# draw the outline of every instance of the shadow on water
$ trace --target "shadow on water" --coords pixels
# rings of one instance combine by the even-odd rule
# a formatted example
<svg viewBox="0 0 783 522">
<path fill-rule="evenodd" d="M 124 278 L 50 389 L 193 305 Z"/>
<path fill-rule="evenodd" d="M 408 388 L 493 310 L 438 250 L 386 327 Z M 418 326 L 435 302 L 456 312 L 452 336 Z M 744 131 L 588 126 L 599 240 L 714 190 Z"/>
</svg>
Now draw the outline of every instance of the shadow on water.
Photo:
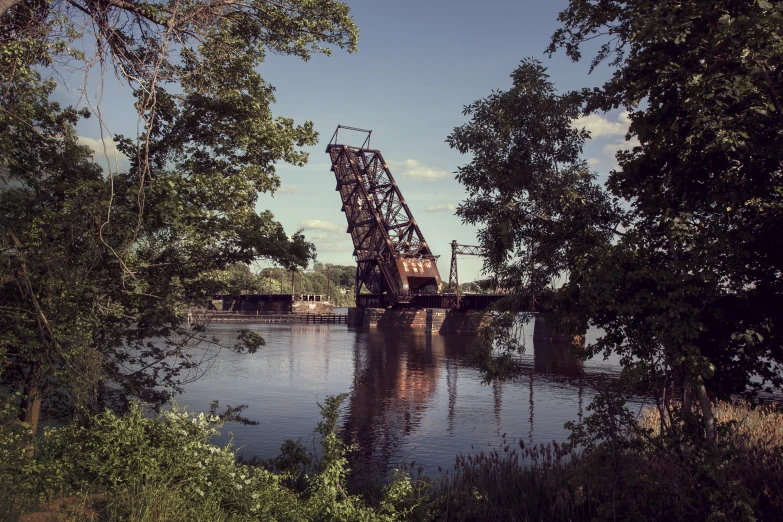
<svg viewBox="0 0 783 522">
<path fill-rule="evenodd" d="M 488 442 L 501 433 L 509 432 L 512 438 L 523 438 L 530 443 L 552 440 L 540 437 L 563 432 L 562 425 L 569 420 L 581 419 L 586 386 L 591 399 L 600 379 L 612 374 L 586 371 L 584 363 L 573 355 L 567 345 L 527 339 L 528 352 L 520 357 L 521 373 L 512 380 L 480 384 L 480 371 L 468 363 L 471 347 L 477 342 L 475 337 L 456 335 L 435 335 L 418 332 L 379 329 L 358 335 L 354 350 L 354 376 L 344 423 L 344 436 L 347 443 L 359 446 L 353 458 L 363 464 L 370 463 L 378 470 L 390 470 L 418 455 L 431 465 L 451 460 L 457 451 L 469 451 L 474 443 Z M 540 421 L 545 428 L 536 430 L 536 406 L 545 410 Z M 430 447 L 423 451 L 425 445 L 445 446 L 445 451 Z M 433 435 L 440 440 L 429 440 Z"/>
</svg>

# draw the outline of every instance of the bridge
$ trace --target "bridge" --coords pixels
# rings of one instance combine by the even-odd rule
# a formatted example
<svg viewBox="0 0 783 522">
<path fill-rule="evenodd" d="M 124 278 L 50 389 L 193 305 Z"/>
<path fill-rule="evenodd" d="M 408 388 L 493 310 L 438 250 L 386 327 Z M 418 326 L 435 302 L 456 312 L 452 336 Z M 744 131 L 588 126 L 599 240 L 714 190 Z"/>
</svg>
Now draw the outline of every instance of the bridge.
<svg viewBox="0 0 783 522">
<path fill-rule="evenodd" d="M 345 317 L 333 315 L 328 296 L 308 296 L 293 294 L 294 280 L 291 294 L 262 294 L 216 295 L 214 299 L 223 301 L 222 310 L 235 311 L 246 316 L 212 314 L 213 320 L 257 322 L 282 320 L 274 312 L 287 313 L 287 322 L 310 322 L 310 313 L 315 321 L 400 329 L 418 328 L 441 333 L 475 333 L 492 318 L 485 310 L 509 294 L 501 292 L 490 294 L 461 293 L 459 283 L 457 260 L 460 255 L 482 256 L 481 247 L 451 242 L 451 262 L 448 286 L 445 293 L 437 264 L 437 257 L 432 252 L 380 151 L 370 148 L 371 130 L 338 125 L 326 149 L 335 178 L 353 247 L 353 255 L 357 262 L 356 279 L 356 307 L 349 309 Z M 560 325 L 552 324 L 543 316 L 537 316 L 533 335 L 552 342 L 583 343 L 585 334 L 562 333 Z M 547 308 L 550 295 L 517 295 L 515 306 L 521 311 L 537 312 Z M 338 143 L 340 129 L 367 133 L 364 142 L 358 147 Z"/>
<path fill-rule="evenodd" d="M 380 151 L 370 148 L 371 130 L 338 125 L 326 149 L 331 161 L 331 170 L 334 174 L 347 224 L 346 232 L 350 234 L 357 266 L 355 282 L 355 301 L 358 309 L 392 309 L 411 310 L 438 309 L 472 311 L 485 310 L 508 294 L 501 292 L 486 294 L 461 293 L 456 258 L 462 255 L 482 256 L 481 247 L 451 242 L 451 261 L 448 285 L 445 289 L 437 265 L 437 257 L 432 252 Z M 250 312 L 263 311 L 310 311 L 323 301 L 323 296 L 305 296 L 281 294 L 214 295 L 214 299 L 224 301 L 224 309 Z M 366 137 L 360 147 L 338 143 L 340 129 L 365 133 Z M 532 295 L 526 310 L 534 310 L 536 300 Z"/>
<path fill-rule="evenodd" d="M 461 294 L 457 279 L 456 254 L 480 255 L 479 247 L 464 247 L 452 241 L 452 266 L 450 278 L 450 293 L 442 293 L 443 285 L 437 266 L 437 257 L 432 252 L 380 151 L 370 148 L 371 130 L 339 125 L 326 149 L 336 181 L 336 190 L 340 195 L 349 233 L 353 243 L 353 255 L 357 261 L 356 284 L 356 305 L 362 308 L 410 308 L 483 309 L 502 298 L 503 294 Z M 338 143 L 340 129 L 365 133 L 366 137 L 360 147 Z"/>
</svg>

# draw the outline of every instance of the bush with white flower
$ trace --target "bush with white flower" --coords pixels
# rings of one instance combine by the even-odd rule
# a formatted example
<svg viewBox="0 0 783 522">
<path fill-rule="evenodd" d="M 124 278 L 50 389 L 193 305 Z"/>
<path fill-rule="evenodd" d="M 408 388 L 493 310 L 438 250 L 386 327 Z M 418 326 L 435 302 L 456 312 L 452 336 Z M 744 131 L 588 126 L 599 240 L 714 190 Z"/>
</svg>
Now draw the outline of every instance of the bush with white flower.
<svg viewBox="0 0 783 522">
<path fill-rule="evenodd" d="M 322 456 L 318 472 L 305 476 L 306 491 L 296 491 L 287 486 L 288 473 L 274 473 L 263 468 L 238 463 L 232 445 L 218 446 L 209 442 L 223 423 L 218 416 L 190 413 L 172 402 L 171 409 L 153 417 L 145 416 L 142 403 L 133 404 L 129 412 L 123 415 L 108 411 L 92 417 L 82 424 L 47 429 L 36 450 L 35 467 L 29 467 L 30 474 L 38 481 L 38 490 L 56 496 L 102 494 L 105 500 L 104 508 L 112 519 L 147 520 L 350 520 L 387 521 L 398 520 L 410 512 L 414 504 L 410 499 L 412 488 L 407 477 L 400 477 L 387 487 L 387 499 L 376 508 L 369 507 L 357 496 L 348 495 L 345 490 L 346 449 L 336 432 L 340 406 L 345 396 L 327 398 L 322 409 L 323 420 L 316 429 L 321 436 Z"/>
</svg>

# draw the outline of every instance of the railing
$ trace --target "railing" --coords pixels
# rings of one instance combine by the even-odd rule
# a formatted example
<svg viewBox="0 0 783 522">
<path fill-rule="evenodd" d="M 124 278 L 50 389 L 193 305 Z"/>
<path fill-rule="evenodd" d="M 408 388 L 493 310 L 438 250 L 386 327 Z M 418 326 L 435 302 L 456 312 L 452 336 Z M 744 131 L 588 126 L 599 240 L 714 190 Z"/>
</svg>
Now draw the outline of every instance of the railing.
<svg viewBox="0 0 783 522">
<path fill-rule="evenodd" d="M 255 313 L 235 311 L 191 311 L 188 315 L 188 323 L 247 324 L 347 324 L 347 314 L 323 313 L 325 314 L 259 311 Z"/>
</svg>

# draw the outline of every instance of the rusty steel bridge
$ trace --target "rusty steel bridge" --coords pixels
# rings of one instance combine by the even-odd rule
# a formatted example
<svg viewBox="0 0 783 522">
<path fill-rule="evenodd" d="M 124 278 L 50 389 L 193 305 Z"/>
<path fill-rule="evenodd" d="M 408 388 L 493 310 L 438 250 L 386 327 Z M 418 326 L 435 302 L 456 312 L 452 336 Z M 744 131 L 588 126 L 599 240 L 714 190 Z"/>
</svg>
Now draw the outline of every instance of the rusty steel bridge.
<svg viewBox="0 0 783 522">
<path fill-rule="evenodd" d="M 338 125 L 326 150 L 329 155 L 339 194 L 353 244 L 353 255 L 357 261 L 356 282 L 356 306 L 362 308 L 435 308 L 469 310 L 484 310 L 506 295 L 501 292 L 490 294 L 467 294 L 460 291 L 457 266 L 457 255 L 482 256 L 480 247 L 450 242 L 452 250 L 449 281 L 445 288 L 437 267 L 437 257 L 432 252 L 380 151 L 370 148 L 371 130 Z M 232 300 L 238 302 L 290 302 L 302 300 L 301 296 L 294 295 L 294 282 L 292 278 L 292 295 L 264 294 L 216 295 L 215 299 Z M 367 134 L 360 147 L 338 143 L 340 128 Z"/>
<path fill-rule="evenodd" d="M 370 148 L 371 130 L 339 125 L 325 151 L 329 155 L 339 194 L 353 244 L 353 255 L 357 261 L 356 284 L 356 306 L 364 308 L 421 308 L 484 309 L 501 298 L 504 294 L 464 294 L 460 292 L 457 273 L 457 255 L 481 255 L 479 247 L 463 245 L 452 242 L 452 256 L 448 292 L 443 292 L 443 284 L 437 266 L 437 257 L 432 252 L 380 151 Z M 340 129 L 366 133 L 366 138 L 359 147 L 338 143 Z"/>
</svg>

